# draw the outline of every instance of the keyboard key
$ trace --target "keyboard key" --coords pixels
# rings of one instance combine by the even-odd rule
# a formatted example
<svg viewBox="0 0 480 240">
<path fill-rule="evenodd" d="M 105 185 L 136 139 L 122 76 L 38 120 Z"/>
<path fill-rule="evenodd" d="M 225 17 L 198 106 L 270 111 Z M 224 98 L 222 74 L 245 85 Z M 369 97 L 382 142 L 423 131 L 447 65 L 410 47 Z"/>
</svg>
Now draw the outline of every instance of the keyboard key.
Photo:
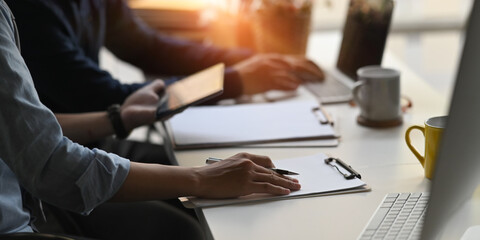
<svg viewBox="0 0 480 240">
<path fill-rule="evenodd" d="M 377 229 L 380 225 L 383 220 L 387 214 L 389 210 L 388 208 L 379 208 L 376 214 L 375 218 L 373 218 L 369 225 L 367 229 Z"/>
<path fill-rule="evenodd" d="M 391 193 L 387 194 L 386 198 L 396 198 L 401 194 L 397 193 Z"/>
<path fill-rule="evenodd" d="M 403 193 L 397 198 L 400 200 L 405 200 L 406 201 L 410 195 L 409 193 Z"/>
<path fill-rule="evenodd" d="M 422 196 L 422 193 L 412 193 L 411 196 L 411 198 L 418 198 Z"/>
<path fill-rule="evenodd" d="M 384 208 L 389 208 L 393 206 L 393 202 L 391 203 L 386 203 L 384 202 L 381 207 Z"/>
</svg>

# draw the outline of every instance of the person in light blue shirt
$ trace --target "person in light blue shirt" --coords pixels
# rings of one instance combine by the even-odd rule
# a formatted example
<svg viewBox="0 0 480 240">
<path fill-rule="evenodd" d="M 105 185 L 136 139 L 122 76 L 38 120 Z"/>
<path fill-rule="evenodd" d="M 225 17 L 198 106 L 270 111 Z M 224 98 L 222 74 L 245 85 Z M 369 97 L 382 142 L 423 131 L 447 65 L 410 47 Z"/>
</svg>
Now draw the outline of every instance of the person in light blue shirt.
<svg viewBox="0 0 480 240">
<path fill-rule="evenodd" d="M 25 191 L 39 199 L 59 207 L 87 215 L 98 205 L 107 201 L 136 201 L 172 198 L 182 196 L 197 196 L 209 198 L 224 198 L 241 196 L 257 192 L 284 195 L 300 188 L 298 181 L 272 172 L 265 167 L 274 167 L 269 157 L 241 153 L 215 164 L 194 168 L 137 163 L 97 149 L 88 149 L 64 137 L 62 130 L 54 114 L 40 102 L 30 74 L 20 54 L 14 19 L 4 0 L 0 0 L 0 234 L 34 231 L 30 223 L 31 213 L 24 205 L 21 191 Z M 110 121 L 104 120 L 93 123 L 100 126 Z M 77 128 L 86 128 L 80 124 Z"/>
<path fill-rule="evenodd" d="M 45 201 L 78 212 L 87 213 L 100 203 L 109 199 L 118 191 L 128 174 L 130 166 L 129 160 L 98 150 L 91 150 L 74 143 L 63 136 L 62 131 L 55 117 L 51 111 L 41 104 L 36 93 L 28 70 L 17 48 L 18 36 L 14 30 L 15 25 L 11 13 L 3 0 L 0 7 L 0 139 L 0 233 L 33 231 L 29 225 L 30 219 L 29 212 L 22 206 L 22 188 Z"/>
</svg>

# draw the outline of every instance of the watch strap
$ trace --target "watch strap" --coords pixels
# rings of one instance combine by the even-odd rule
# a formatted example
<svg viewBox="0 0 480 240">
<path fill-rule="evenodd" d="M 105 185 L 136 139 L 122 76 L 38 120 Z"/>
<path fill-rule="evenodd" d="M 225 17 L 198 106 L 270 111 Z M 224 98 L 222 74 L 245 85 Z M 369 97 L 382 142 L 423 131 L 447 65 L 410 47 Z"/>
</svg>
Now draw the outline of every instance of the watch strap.
<svg viewBox="0 0 480 240">
<path fill-rule="evenodd" d="M 120 105 L 118 104 L 114 104 L 109 107 L 108 108 L 107 113 L 108 111 L 108 116 L 113 127 L 116 137 L 120 139 L 125 139 L 129 134 L 125 128 L 120 114 Z"/>
</svg>

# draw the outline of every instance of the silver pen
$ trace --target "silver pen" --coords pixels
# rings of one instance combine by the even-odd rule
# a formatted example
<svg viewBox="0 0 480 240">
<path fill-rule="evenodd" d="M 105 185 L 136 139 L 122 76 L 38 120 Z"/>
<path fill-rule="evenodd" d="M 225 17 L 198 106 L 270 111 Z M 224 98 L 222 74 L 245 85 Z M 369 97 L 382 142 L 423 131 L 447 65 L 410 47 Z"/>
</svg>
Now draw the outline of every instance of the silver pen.
<svg viewBox="0 0 480 240">
<path fill-rule="evenodd" d="M 282 169 L 274 168 L 266 168 L 283 175 L 299 175 L 298 173 Z M 206 159 L 206 164 L 210 164 L 224 160 L 222 159 L 210 157 Z"/>
</svg>

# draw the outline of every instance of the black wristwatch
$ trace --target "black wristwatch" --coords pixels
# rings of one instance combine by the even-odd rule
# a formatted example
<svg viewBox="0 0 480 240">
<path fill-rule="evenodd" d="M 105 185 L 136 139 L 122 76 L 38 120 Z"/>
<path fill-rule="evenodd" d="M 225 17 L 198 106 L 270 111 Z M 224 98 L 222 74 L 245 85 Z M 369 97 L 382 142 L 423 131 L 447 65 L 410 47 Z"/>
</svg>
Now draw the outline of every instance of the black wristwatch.
<svg viewBox="0 0 480 240">
<path fill-rule="evenodd" d="M 118 104 L 114 104 L 109 107 L 108 108 L 107 112 L 115 133 L 116 137 L 120 139 L 125 139 L 129 134 L 125 128 L 120 114 L 120 105 Z"/>
</svg>

